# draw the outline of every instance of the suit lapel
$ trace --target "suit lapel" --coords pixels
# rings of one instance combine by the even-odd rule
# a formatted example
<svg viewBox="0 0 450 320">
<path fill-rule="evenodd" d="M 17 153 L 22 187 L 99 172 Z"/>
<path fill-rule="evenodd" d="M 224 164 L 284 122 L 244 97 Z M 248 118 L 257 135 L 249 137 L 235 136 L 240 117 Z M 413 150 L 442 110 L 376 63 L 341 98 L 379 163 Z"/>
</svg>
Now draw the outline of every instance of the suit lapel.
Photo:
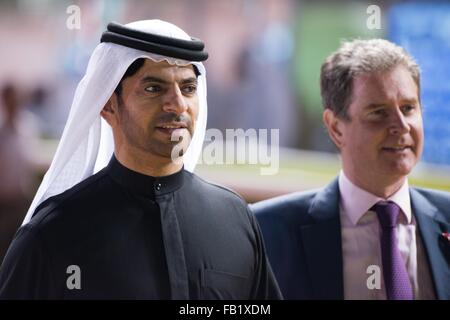
<svg viewBox="0 0 450 320">
<path fill-rule="evenodd" d="M 308 271 L 311 281 L 314 299 L 343 299 L 343 287 L 342 254 L 340 224 L 339 207 L 339 197 L 338 180 L 336 179 L 317 194 L 312 203 L 309 210 L 309 215 L 312 220 L 312 224 L 301 227 L 301 237 L 305 254 Z"/>
<path fill-rule="evenodd" d="M 449 267 L 450 259 L 450 246 L 448 242 L 441 234 L 450 230 L 450 225 L 441 218 L 439 210 L 426 198 L 416 190 L 410 189 L 412 208 L 417 221 L 420 234 L 423 240 L 429 263 L 430 268 L 438 299 L 450 299 L 450 271 Z"/>
</svg>

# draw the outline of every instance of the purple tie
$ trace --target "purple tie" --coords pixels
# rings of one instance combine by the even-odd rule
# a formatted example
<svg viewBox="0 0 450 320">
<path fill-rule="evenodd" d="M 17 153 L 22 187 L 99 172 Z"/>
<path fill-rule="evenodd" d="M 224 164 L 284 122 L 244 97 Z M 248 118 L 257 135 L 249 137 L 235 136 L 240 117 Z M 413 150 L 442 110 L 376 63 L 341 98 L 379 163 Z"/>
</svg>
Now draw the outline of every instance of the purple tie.
<svg viewBox="0 0 450 320">
<path fill-rule="evenodd" d="M 399 206 L 392 202 L 380 201 L 371 208 L 376 211 L 382 229 L 381 242 L 383 272 L 387 297 L 388 300 L 413 300 L 413 293 L 406 267 L 397 245 L 397 218 L 400 212 Z"/>
</svg>

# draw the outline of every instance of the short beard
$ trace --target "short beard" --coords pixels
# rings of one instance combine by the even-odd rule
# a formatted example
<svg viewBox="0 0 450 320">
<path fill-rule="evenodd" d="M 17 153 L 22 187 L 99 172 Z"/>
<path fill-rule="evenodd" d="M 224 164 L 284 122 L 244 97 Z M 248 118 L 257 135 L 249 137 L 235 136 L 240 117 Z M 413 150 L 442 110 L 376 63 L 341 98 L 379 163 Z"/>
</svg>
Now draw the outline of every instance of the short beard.
<svg viewBox="0 0 450 320">
<path fill-rule="evenodd" d="M 121 95 L 117 95 L 118 103 L 118 109 L 121 124 L 120 128 L 126 140 L 127 144 L 136 149 L 162 157 L 173 159 L 174 153 L 179 153 L 180 158 L 188 147 L 191 139 L 191 137 L 183 137 L 179 140 L 175 139 L 171 142 L 163 143 L 160 141 L 152 138 L 149 134 L 158 123 L 175 122 L 182 122 L 186 123 L 190 134 L 192 137 L 192 122 L 191 118 L 185 115 L 180 115 L 173 113 L 163 113 L 152 121 L 148 126 L 148 132 L 135 125 L 126 105 Z M 180 145 L 184 143 L 188 143 L 188 146 Z"/>
</svg>

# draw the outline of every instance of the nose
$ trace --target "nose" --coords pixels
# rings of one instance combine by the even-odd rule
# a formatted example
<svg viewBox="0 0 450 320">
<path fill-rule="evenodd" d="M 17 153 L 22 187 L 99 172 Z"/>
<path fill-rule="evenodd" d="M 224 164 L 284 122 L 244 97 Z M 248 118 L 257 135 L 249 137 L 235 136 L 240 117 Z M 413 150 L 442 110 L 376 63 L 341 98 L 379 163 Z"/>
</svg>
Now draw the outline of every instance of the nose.
<svg viewBox="0 0 450 320">
<path fill-rule="evenodd" d="M 178 85 L 175 85 L 168 89 L 164 97 L 163 102 L 163 109 L 165 112 L 172 113 L 181 114 L 187 110 L 188 106 L 188 105 Z"/>
<path fill-rule="evenodd" d="M 393 135 L 401 135 L 409 132 L 410 130 L 410 126 L 404 114 L 399 110 L 397 112 L 393 114 L 389 129 L 389 132 Z"/>
</svg>

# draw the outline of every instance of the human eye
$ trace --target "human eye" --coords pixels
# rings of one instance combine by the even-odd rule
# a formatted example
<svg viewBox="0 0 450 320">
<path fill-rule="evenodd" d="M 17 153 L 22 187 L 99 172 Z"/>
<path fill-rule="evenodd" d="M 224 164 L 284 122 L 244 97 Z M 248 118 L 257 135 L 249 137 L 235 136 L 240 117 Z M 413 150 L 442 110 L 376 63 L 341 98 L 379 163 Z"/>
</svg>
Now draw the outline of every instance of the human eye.
<svg viewBox="0 0 450 320">
<path fill-rule="evenodd" d="M 196 93 L 197 89 L 197 85 L 195 84 L 189 84 L 184 86 L 183 85 L 182 91 L 187 94 L 192 94 Z"/>
<path fill-rule="evenodd" d="M 383 108 L 380 108 L 373 110 L 369 113 L 369 117 L 374 118 L 381 118 L 386 116 L 387 115 L 387 111 Z"/>
<path fill-rule="evenodd" d="M 401 107 L 401 110 L 403 114 L 408 114 L 413 112 L 416 108 L 416 106 L 414 105 L 405 105 Z"/>
<path fill-rule="evenodd" d="M 157 85 L 150 85 L 145 87 L 145 91 L 149 92 L 150 93 L 157 93 L 161 91 L 162 90 L 161 86 Z"/>
</svg>

